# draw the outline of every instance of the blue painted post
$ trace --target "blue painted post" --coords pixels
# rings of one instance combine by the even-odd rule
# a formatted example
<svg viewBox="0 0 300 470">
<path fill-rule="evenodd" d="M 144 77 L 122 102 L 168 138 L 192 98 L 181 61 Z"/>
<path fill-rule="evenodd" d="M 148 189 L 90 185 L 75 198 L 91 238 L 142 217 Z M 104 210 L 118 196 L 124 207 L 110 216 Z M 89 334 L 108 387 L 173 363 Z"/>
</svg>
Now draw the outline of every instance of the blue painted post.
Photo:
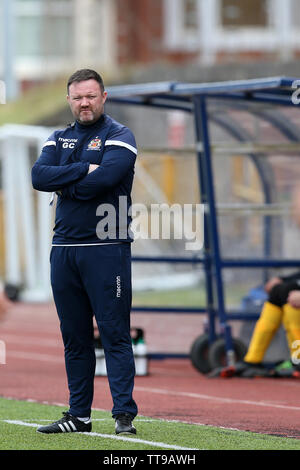
<svg viewBox="0 0 300 470">
<path fill-rule="evenodd" d="M 195 95 L 194 99 L 197 137 L 198 157 L 201 162 L 201 173 L 202 171 L 201 181 L 205 183 L 205 188 L 207 200 L 207 206 L 208 210 L 207 219 L 209 225 L 206 234 L 209 238 L 209 244 L 211 251 L 210 258 L 213 262 L 209 264 L 214 270 L 214 277 L 217 296 L 217 306 L 221 329 L 223 329 L 226 347 L 227 365 L 231 365 L 234 361 L 234 353 L 230 326 L 227 322 L 225 310 L 222 274 L 222 265 L 219 244 L 219 240 L 213 181 L 213 172 L 211 160 L 210 142 L 208 126 L 208 116 L 206 106 L 206 101 L 203 95 Z"/>
<path fill-rule="evenodd" d="M 211 251 L 209 231 L 209 216 L 205 210 L 204 215 L 204 270 L 206 281 L 206 301 L 208 317 L 208 321 L 206 327 L 209 339 L 209 343 L 213 343 L 216 338 L 215 320 L 216 314 L 214 306 L 214 301 L 212 265 Z M 194 99 L 194 107 L 195 127 L 197 146 L 198 177 L 199 181 L 199 189 L 201 196 L 201 203 L 207 205 L 208 201 L 207 186 L 205 177 L 203 157 L 203 153 L 198 144 L 201 142 L 201 128 L 199 124 L 201 121 L 200 109 L 198 101 Z"/>
</svg>

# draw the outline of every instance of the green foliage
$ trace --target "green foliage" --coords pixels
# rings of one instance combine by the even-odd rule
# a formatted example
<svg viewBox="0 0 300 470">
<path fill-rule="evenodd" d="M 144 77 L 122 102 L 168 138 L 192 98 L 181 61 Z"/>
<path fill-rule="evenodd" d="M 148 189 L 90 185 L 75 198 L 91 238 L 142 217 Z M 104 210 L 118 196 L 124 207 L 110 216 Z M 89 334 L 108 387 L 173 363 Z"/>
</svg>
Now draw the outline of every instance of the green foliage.
<svg viewBox="0 0 300 470">
<path fill-rule="evenodd" d="M 38 124 L 49 116 L 56 113 L 66 105 L 66 89 L 65 80 L 61 80 L 59 81 L 38 86 L 26 92 L 17 100 L 12 102 L 8 102 L 4 105 L 0 105 L 0 126 L 8 123 L 21 124 L 30 124 L 34 125 Z"/>
</svg>

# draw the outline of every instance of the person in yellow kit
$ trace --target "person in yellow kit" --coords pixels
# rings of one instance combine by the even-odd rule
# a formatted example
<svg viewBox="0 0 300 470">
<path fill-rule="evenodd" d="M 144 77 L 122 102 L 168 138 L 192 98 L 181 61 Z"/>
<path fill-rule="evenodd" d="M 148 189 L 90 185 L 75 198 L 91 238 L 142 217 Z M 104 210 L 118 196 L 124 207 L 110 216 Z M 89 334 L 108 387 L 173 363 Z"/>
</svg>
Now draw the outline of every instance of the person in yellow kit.
<svg viewBox="0 0 300 470">
<path fill-rule="evenodd" d="M 222 369 L 220 373 L 221 377 L 241 376 L 245 377 L 264 376 L 300 376 L 300 355 L 296 349 L 300 350 L 300 272 L 296 272 L 291 275 L 271 278 L 264 286 L 267 293 L 268 297 L 264 304 L 259 318 L 256 323 L 248 348 L 247 352 L 242 362 L 238 363 L 232 367 L 226 367 Z M 272 370 L 266 368 L 263 362 L 264 357 L 269 346 L 277 331 L 282 324 L 284 328 L 290 353 L 290 360 L 285 362 L 291 367 L 280 365 Z M 300 190 L 297 186 L 293 191 L 291 201 L 291 217 L 295 226 L 300 227 Z"/>
<path fill-rule="evenodd" d="M 221 377 L 226 377 L 239 376 L 248 377 L 269 375 L 276 376 L 300 376 L 300 368 L 298 364 L 297 349 L 299 349 L 297 341 L 300 343 L 300 272 L 288 276 L 279 278 L 277 277 L 270 279 L 265 286 L 269 298 L 264 303 L 260 316 L 255 326 L 247 352 L 242 362 L 237 363 L 236 365 L 223 368 L 220 373 Z M 283 368 L 279 368 L 271 371 L 265 368 L 263 363 L 263 359 L 270 344 L 281 324 L 283 325 L 285 330 L 290 353 L 291 363 L 292 367 L 287 369 Z"/>
</svg>

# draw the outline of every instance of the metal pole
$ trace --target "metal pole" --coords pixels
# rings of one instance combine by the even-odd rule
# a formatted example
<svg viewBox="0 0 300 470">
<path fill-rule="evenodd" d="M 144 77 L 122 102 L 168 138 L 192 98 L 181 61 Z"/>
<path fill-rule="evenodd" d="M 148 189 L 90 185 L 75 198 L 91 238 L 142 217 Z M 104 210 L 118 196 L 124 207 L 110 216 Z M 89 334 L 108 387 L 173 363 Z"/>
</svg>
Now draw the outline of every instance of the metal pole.
<svg viewBox="0 0 300 470">
<path fill-rule="evenodd" d="M 16 55 L 15 46 L 15 36 L 16 38 L 15 25 L 16 14 L 15 9 L 15 0 L 3 0 L 3 16 L 2 25 L 3 31 L 4 53 L 4 79 L 6 87 L 6 100 L 9 101 L 16 99 L 18 97 L 19 91 L 18 81 L 16 77 L 15 66 Z"/>
<path fill-rule="evenodd" d="M 15 148 L 14 138 L 8 134 L 2 144 L 3 148 L 2 171 L 2 182 L 4 194 L 5 235 L 5 264 L 6 268 L 5 281 L 16 285 L 20 285 L 21 281 L 19 248 L 18 231 L 18 206 L 17 189 L 15 183 L 15 163 L 13 158 L 11 158 Z"/>
<path fill-rule="evenodd" d="M 216 338 L 215 323 L 215 317 L 214 292 L 212 278 L 213 280 L 212 265 L 212 251 L 210 235 L 209 220 L 209 215 L 205 210 L 204 215 L 204 267 L 206 282 L 206 298 L 208 318 L 208 334 L 210 343 L 214 342 Z M 199 149 L 202 148 L 202 142 L 203 136 L 201 126 L 202 118 L 200 105 L 198 97 L 194 97 L 195 130 L 197 142 L 197 154 L 198 168 L 199 188 L 201 196 L 201 204 L 208 204 L 208 193 L 203 151 Z"/>
<path fill-rule="evenodd" d="M 204 178 L 206 185 L 207 196 L 209 215 L 209 236 L 211 237 L 212 261 L 212 267 L 214 268 L 214 272 L 217 296 L 218 304 L 218 312 L 221 328 L 223 329 L 225 342 L 226 346 L 227 364 L 232 365 L 234 361 L 234 352 L 230 326 L 227 321 L 224 302 L 224 298 L 222 274 L 222 264 L 219 243 L 219 236 L 218 231 L 213 178 L 213 171 L 211 159 L 210 140 L 208 126 L 208 115 L 206 107 L 206 99 L 202 96 L 195 96 L 194 99 L 195 104 L 198 109 L 198 121 L 197 125 L 198 129 L 198 135 L 201 135 L 202 139 L 202 149 Z"/>
</svg>

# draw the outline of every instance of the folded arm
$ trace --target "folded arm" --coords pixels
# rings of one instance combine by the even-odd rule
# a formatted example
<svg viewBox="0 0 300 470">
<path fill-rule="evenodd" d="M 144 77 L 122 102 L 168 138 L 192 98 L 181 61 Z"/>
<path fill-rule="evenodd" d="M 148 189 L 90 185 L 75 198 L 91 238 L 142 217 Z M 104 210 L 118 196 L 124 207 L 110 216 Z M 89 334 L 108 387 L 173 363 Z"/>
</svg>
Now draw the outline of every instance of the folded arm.
<svg viewBox="0 0 300 470">
<path fill-rule="evenodd" d="M 112 145 L 108 145 L 104 153 L 101 165 L 91 168 L 89 173 L 80 180 L 73 184 L 70 184 L 61 191 L 62 196 L 67 198 L 85 200 L 91 199 L 95 197 L 100 193 L 105 192 L 116 186 L 131 169 L 133 170 L 136 157 L 136 150 L 114 144 Z"/>
<path fill-rule="evenodd" d="M 45 145 L 39 158 L 33 166 L 31 175 L 32 177 L 32 184 L 34 189 L 41 191 L 49 192 L 58 191 L 83 177 L 88 173 L 89 167 L 89 162 L 76 162 L 61 166 L 59 164 L 55 149 L 56 149 L 56 145 L 55 141 L 48 141 Z"/>
</svg>

